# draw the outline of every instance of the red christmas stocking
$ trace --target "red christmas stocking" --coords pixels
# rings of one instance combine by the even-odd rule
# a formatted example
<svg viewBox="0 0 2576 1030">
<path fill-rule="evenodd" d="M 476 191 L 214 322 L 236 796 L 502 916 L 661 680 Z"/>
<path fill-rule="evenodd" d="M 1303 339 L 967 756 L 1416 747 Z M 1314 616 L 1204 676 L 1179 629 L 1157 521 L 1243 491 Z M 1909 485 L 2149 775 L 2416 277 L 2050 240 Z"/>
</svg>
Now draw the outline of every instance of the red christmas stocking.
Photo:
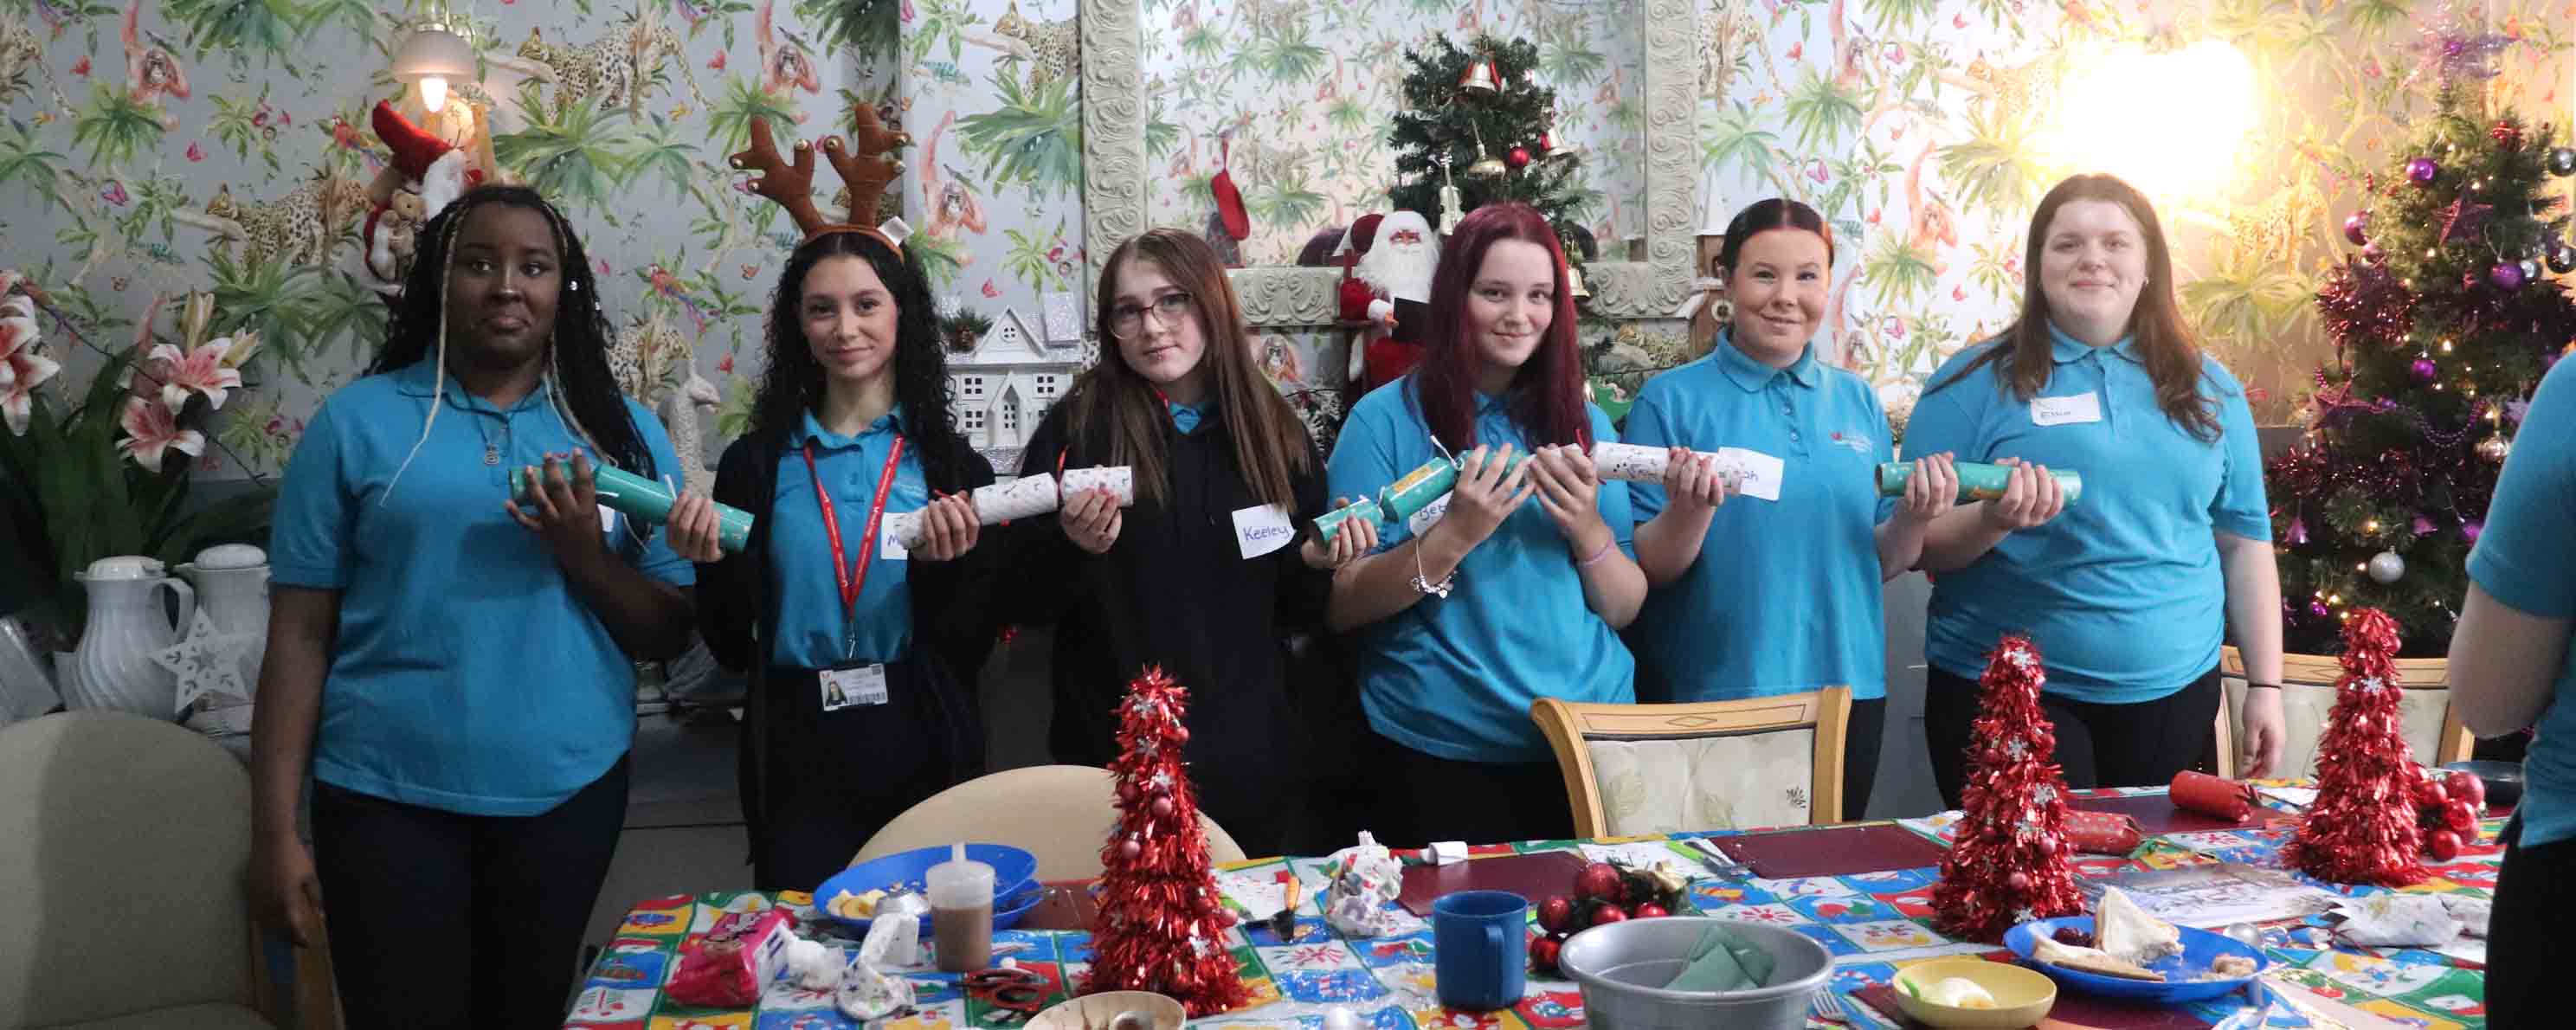
<svg viewBox="0 0 2576 1030">
<path fill-rule="evenodd" d="M 1248 216 L 1241 195 L 1230 176 L 1230 141 L 1221 145 L 1221 160 L 1227 165 L 1211 180 L 1211 188 L 1225 231 L 1236 240 L 1242 240 L 1250 234 Z"/>
</svg>

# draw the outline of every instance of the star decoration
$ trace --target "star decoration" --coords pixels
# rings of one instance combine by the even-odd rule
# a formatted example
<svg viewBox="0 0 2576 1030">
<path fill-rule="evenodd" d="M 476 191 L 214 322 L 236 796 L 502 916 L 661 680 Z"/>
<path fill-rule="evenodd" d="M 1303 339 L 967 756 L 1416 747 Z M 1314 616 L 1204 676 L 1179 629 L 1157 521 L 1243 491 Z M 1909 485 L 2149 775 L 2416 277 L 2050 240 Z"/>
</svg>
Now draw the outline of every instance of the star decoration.
<svg viewBox="0 0 2576 1030">
<path fill-rule="evenodd" d="M 2359 685 L 2364 691 L 2374 692 L 2383 688 L 2384 682 L 2376 676 L 2360 680 Z"/>
<path fill-rule="evenodd" d="M 185 712 L 197 698 L 217 693 L 252 701 L 252 693 L 243 680 L 241 659 L 258 641 L 254 634 L 222 634 L 202 608 L 193 614 L 188 631 L 178 642 L 150 654 L 152 661 L 177 675 L 176 711 Z"/>
<path fill-rule="evenodd" d="M 2464 192 L 2453 204 L 2441 209 L 2444 222 L 2440 239 L 2445 245 L 2465 237 L 2475 241 L 2493 209 L 2492 205 L 2474 203 Z"/>
<path fill-rule="evenodd" d="M 2053 785 L 2042 783 L 2035 787 L 2033 793 L 2033 800 L 2040 805 L 2047 805 L 2056 801 L 2059 796 L 2058 791 Z"/>
<path fill-rule="evenodd" d="M 2419 65 L 2409 75 L 2410 82 L 2429 71 L 2435 73 L 2442 85 L 2449 86 L 2463 79 L 2482 80 L 2494 77 L 2500 73 L 2491 60 L 2513 42 L 2509 36 L 2483 30 L 2483 25 L 2474 23 L 2453 6 L 2446 4 L 2439 17 L 2420 26 L 2420 39 L 2409 47 L 2419 54 Z"/>
<path fill-rule="evenodd" d="M 2004 750 L 2010 757 L 2017 759 L 2025 757 L 2028 752 L 2028 746 L 2021 738 L 2015 737 L 2007 740 L 2004 744 Z"/>
</svg>

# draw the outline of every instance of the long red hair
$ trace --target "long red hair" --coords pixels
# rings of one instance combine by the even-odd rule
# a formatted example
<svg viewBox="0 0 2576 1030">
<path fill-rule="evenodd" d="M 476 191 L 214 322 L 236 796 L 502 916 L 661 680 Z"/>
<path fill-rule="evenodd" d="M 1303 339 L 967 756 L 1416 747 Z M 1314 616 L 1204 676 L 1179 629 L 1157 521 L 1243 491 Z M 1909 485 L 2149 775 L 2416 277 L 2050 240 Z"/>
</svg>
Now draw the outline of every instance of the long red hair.
<svg viewBox="0 0 2576 1030">
<path fill-rule="evenodd" d="M 1541 214 L 1524 203 L 1485 204 L 1465 216 L 1447 242 L 1431 286 L 1424 357 L 1411 375 L 1410 400 L 1440 443 L 1456 454 L 1479 446 L 1475 425 L 1477 357 L 1467 310 L 1469 294 L 1488 252 L 1498 241 L 1517 240 L 1545 247 L 1554 266 L 1553 315 L 1540 343 L 1511 380 L 1510 416 L 1530 445 L 1592 444 L 1574 310 L 1560 240 Z"/>
</svg>

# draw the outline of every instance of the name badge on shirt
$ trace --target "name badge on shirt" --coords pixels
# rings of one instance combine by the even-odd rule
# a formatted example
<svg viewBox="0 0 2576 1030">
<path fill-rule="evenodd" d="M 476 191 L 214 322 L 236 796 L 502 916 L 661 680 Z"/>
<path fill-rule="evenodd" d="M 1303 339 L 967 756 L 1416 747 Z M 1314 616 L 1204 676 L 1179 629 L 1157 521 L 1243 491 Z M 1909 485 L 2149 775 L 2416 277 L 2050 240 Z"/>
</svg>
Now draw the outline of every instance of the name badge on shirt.
<svg viewBox="0 0 2576 1030">
<path fill-rule="evenodd" d="M 1745 471 L 1738 490 L 1741 495 L 1774 502 L 1778 501 L 1785 474 L 1785 459 L 1749 449 L 1728 447 L 1720 450 L 1721 456 L 1735 461 Z"/>
<path fill-rule="evenodd" d="M 828 713 L 853 706 L 886 704 L 889 700 L 885 665 L 881 664 L 843 666 L 822 670 L 819 675 L 819 688 L 821 692 L 821 710 Z"/>
<path fill-rule="evenodd" d="M 882 529 L 877 549 L 877 556 L 890 561 L 908 561 L 908 551 L 895 527 L 889 524 Z"/>
<path fill-rule="evenodd" d="M 1257 505 L 1232 512 L 1241 557 L 1247 560 L 1269 554 L 1291 543 L 1297 534 L 1284 507 L 1277 505 Z"/>
<path fill-rule="evenodd" d="M 1443 517 L 1451 499 L 1451 495 L 1445 494 L 1410 517 L 1407 524 L 1411 535 L 1418 537 L 1422 535 Z"/>
<path fill-rule="evenodd" d="M 2036 397 L 2031 402 L 2032 423 L 2041 427 L 2099 422 L 2102 418 L 2098 393 L 2089 392 L 2081 394 L 2057 397 Z"/>
</svg>

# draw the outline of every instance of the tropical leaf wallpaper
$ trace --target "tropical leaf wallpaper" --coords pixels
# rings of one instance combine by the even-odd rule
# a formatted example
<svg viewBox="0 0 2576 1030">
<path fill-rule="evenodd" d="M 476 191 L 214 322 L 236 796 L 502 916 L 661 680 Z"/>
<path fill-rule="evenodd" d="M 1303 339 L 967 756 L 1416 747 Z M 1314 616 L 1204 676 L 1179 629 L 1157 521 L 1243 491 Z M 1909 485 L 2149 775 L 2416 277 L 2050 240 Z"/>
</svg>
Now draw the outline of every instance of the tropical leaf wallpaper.
<svg viewBox="0 0 2576 1030">
<path fill-rule="evenodd" d="M 223 411 L 204 468 L 218 476 L 274 472 L 322 395 L 353 378 L 381 341 L 381 304 L 354 276 L 362 188 L 386 160 L 364 119 L 372 102 L 402 93 L 385 68 L 404 27 L 451 6 L 479 54 L 484 74 L 454 94 L 488 116 L 493 157 L 562 202 L 600 264 L 617 320 L 651 358 L 638 389 L 708 411 L 718 443 L 746 411 L 763 306 L 792 234 L 722 163 L 760 118 L 806 138 L 841 129 L 853 103 L 870 103 L 913 136 L 897 191 L 946 312 L 965 325 L 1013 323 L 1053 344 L 1084 326 L 1078 0 L 0 0 L 0 266 L 25 270 L 73 324 L 45 326 L 67 390 L 138 338 L 176 339 L 170 306 L 190 289 L 215 295 L 215 331 L 257 330 L 265 343 Z M 2430 106 L 2424 31 L 2453 9 L 2395 0 L 1704 0 L 1697 7 L 1699 187 L 1716 216 L 1775 192 L 1816 203 L 1838 227 L 1838 266 L 1830 345 L 1836 358 L 1904 394 L 1945 354 L 2002 326 L 2021 290 L 2021 239 L 2030 204 L 2065 171 L 2102 166 L 2152 182 L 2177 241 L 2186 303 L 2219 355 L 2266 394 L 2258 414 L 2284 420 L 2324 347 L 2308 301 L 2367 173 L 2393 168 L 2395 125 Z M 1638 233 L 1639 69 L 1644 19 L 1635 0 L 1145 0 L 1154 221 L 1204 228 L 1210 177 L 1228 162 L 1255 214 L 1247 261 L 1285 263 L 1317 231 L 1365 211 L 1389 173 L 1381 135 L 1406 45 L 1485 31 L 1534 39 L 1598 198 L 1586 221 L 1605 242 Z M 2495 0 L 2465 9 L 2505 39 L 2490 97 L 2537 120 L 2567 121 L 2571 104 L 2570 0 Z M 1344 353 L 1337 334 L 1321 329 L 1260 335 L 1260 362 L 1328 426 Z M 1653 368 L 1679 355 L 1681 322 L 1587 326 L 1625 368 Z M 2214 39 L 2247 89 L 2222 105 L 2195 64 Z"/>
</svg>

